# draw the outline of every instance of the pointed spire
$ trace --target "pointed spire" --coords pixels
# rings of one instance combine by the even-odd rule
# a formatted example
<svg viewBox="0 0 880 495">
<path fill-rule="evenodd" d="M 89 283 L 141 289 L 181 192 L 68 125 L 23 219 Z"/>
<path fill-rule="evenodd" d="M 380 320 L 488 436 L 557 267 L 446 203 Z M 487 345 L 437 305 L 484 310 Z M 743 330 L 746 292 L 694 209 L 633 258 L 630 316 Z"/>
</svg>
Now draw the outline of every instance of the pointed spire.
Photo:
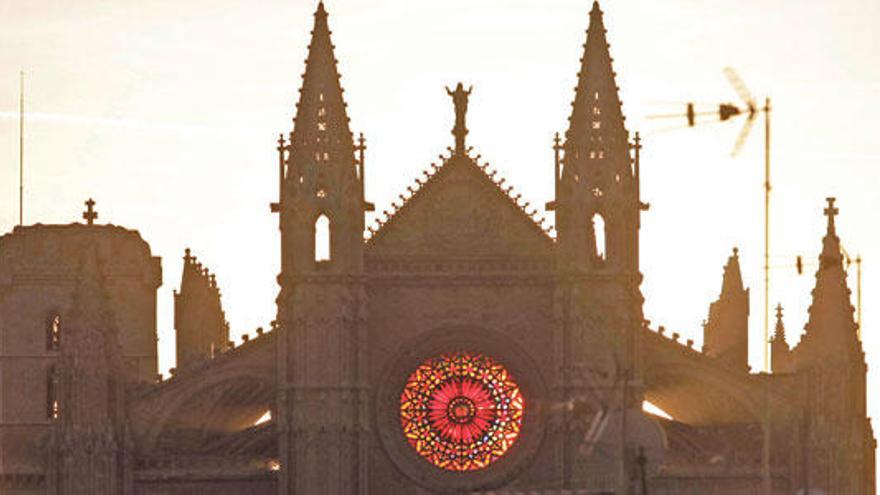
<svg viewBox="0 0 880 495">
<path fill-rule="evenodd" d="M 787 373 L 793 371 L 793 364 L 791 350 L 786 340 L 783 319 L 783 309 L 781 303 L 776 306 L 776 322 L 775 331 L 770 341 L 771 349 L 771 368 L 773 373 Z"/>
<path fill-rule="evenodd" d="M 314 24 L 297 110 L 291 144 L 295 153 L 308 156 L 311 162 L 324 162 L 349 166 L 350 173 L 354 174 L 354 144 L 344 101 L 343 94 L 328 23 L 328 15 L 321 1 L 314 15 Z"/>
<path fill-rule="evenodd" d="M 749 291 L 743 287 L 737 247 L 732 254 L 725 265 L 721 292 L 717 300 L 711 303 L 709 309 L 709 316 L 704 326 L 704 353 L 717 358 L 738 370 L 748 370 L 748 333 Z"/>
<path fill-rule="evenodd" d="M 565 137 L 570 149 L 586 153 L 594 159 L 604 158 L 611 153 L 626 153 L 627 136 L 613 68 L 603 18 L 598 2 L 594 2 L 590 15 L 590 21 L 575 94 L 569 127 Z"/>
<path fill-rule="evenodd" d="M 823 250 L 819 257 L 820 266 L 816 274 L 816 284 L 812 292 L 812 303 L 809 309 L 809 317 L 803 342 L 814 341 L 817 349 L 823 353 L 831 349 L 838 349 L 842 346 L 852 349 L 860 349 L 857 336 L 857 325 L 854 319 L 854 309 L 850 301 L 850 289 L 848 288 L 839 239 L 836 234 L 835 225 L 835 217 L 840 211 L 835 205 L 835 198 L 827 198 L 828 206 L 823 210 L 828 219 L 826 234 L 823 239 Z"/>
<path fill-rule="evenodd" d="M 783 319 L 783 308 L 780 302 L 776 308 L 776 322 L 774 334 L 771 339 L 772 344 L 773 343 L 781 342 L 785 343 L 785 331 Z"/>
<path fill-rule="evenodd" d="M 177 368 L 180 369 L 199 359 L 212 357 L 212 351 L 219 352 L 228 340 L 228 327 L 222 307 L 221 296 L 216 277 L 194 257 L 188 247 L 185 251 L 180 290 L 174 293 L 174 323 L 177 334 Z"/>
</svg>

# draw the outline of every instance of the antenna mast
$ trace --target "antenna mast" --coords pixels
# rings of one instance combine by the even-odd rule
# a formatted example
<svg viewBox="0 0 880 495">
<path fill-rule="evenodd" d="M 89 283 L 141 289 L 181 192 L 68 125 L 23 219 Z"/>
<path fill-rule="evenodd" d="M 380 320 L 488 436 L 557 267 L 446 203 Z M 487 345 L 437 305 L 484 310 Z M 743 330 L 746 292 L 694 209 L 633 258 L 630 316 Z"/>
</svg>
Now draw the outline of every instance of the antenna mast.
<svg viewBox="0 0 880 495">
<path fill-rule="evenodd" d="M 19 200 L 19 226 L 23 225 L 23 202 L 24 180 L 24 97 L 24 72 L 20 70 L 20 101 L 19 144 L 19 171 L 20 175 Z"/>
<path fill-rule="evenodd" d="M 697 111 L 693 102 L 686 102 L 686 112 L 682 114 L 672 114 L 652 115 L 648 117 L 656 119 L 679 118 L 683 117 L 687 119 L 687 127 L 694 127 L 698 122 L 698 116 L 717 115 L 719 121 L 723 122 L 740 115 L 745 115 L 745 122 L 734 145 L 731 155 L 736 156 L 742 148 L 759 113 L 763 112 L 765 117 L 764 156 L 764 242 L 763 265 L 764 304 L 763 311 L 763 341 L 762 346 L 764 370 L 770 373 L 770 336 L 769 329 L 770 307 L 770 268 L 769 263 L 770 241 L 770 195 L 771 191 L 770 154 L 770 99 L 766 97 L 764 106 L 760 107 L 744 83 L 733 69 L 728 67 L 724 69 L 724 75 L 739 97 L 743 100 L 744 106 L 740 107 L 732 103 L 722 103 L 717 105 L 717 111 Z"/>
</svg>

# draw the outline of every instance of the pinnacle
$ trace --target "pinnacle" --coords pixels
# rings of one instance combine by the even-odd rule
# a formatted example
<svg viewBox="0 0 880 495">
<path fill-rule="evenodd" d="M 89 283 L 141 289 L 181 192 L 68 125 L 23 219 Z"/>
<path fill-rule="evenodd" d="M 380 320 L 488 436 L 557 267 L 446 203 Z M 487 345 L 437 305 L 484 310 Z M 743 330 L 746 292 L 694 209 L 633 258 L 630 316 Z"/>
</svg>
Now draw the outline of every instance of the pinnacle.
<svg viewBox="0 0 880 495">
<path fill-rule="evenodd" d="M 315 15 L 314 25 L 306 59 L 299 99 L 296 105 L 296 114 L 293 120 L 294 128 L 291 138 L 291 159 L 297 163 L 291 167 L 302 177 L 303 171 L 297 167 L 307 167 L 317 159 L 321 162 L 339 165 L 348 170 L 342 173 L 350 175 L 354 170 L 354 145 L 351 132 L 339 74 L 325 8 L 323 2 L 319 2 Z"/>
<path fill-rule="evenodd" d="M 834 205 L 834 198 L 827 198 L 828 206 L 824 213 L 829 217 L 827 231 L 823 241 L 823 248 L 820 258 L 820 266 L 816 274 L 816 284 L 812 292 L 813 299 L 809 311 L 809 319 L 806 326 L 806 335 L 819 340 L 821 346 L 828 348 L 838 342 L 846 342 L 858 344 L 857 335 L 857 326 L 853 316 L 854 309 L 850 301 L 850 291 L 847 286 L 846 273 L 843 266 L 840 241 L 835 232 L 834 216 L 840 212 Z"/>
<path fill-rule="evenodd" d="M 566 141 L 570 147 L 577 148 L 580 155 L 599 157 L 607 157 L 626 154 L 626 131 L 614 72 L 601 11 L 598 2 L 594 2 L 590 15 L 587 37 L 581 62 L 572 110 L 569 120 L 570 125 L 566 135 Z"/>
<path fill-rule="evenodd" d="M 775 331 L 771 341 L 774 342 L 778 341 L 785 342 L 785 332 L 783 318 L 783 308 L 780 302 L 776 308 L 776 322 Z"/>
<path fill-rule="evenodd" d="M 722 295 L 730 293 L 734 291 L 743 291 L 743 285 L 738 253 L 739 252 L 738 248 L 734 248 L 733 252 L 724 268 L 724 272 L 722 286 Z"/>
</svg>

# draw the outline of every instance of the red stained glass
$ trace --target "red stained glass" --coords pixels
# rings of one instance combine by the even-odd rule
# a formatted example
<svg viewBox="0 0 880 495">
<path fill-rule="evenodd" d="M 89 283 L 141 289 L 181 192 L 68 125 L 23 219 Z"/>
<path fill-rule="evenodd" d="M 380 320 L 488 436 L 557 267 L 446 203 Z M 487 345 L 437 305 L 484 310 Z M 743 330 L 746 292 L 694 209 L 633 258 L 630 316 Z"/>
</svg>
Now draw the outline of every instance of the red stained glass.
<svg viewBox="0 0 880 495">
<path fill-rule="evenodd" d="M 508 370 L 499 363 L 483 355 L 463 352 L 429 359 L 420 365 L 409 377 L 400 398 L 400 414 L 403 433 L 412 447 L 423 457 L 437 467 L 452 471 L 470 471 L 484 468 L 504 455 L 514 445 L 521 431 L 524 407 L 524 402 L 518 386 Z"/>
</svg>

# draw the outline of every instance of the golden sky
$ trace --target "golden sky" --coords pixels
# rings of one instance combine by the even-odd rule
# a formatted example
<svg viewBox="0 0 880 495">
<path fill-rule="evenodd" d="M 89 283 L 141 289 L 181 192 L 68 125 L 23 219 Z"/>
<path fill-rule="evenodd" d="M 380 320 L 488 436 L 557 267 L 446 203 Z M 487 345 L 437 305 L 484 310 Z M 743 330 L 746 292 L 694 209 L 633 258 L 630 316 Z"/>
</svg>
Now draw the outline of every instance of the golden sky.
<svg viewBox="0 0 880 495">
<path fill-rule="evenodd" d="M 277 195 L 275 139 L 290 130 L 316 2 L 299 0 L 233 1 L 113 0 L 5 0 L 0 3 L 0 232 L 10 231 L 18 219 L 18 72 L 25 69 L 27 91 L 25 224 L 79 222 L 84 199 L 95 197 L 100 220 L 139 230 L 163 261 L 164 281 L 159 298 L 160 369 L 173 366 L 172 290 L 179 286 L 182 250 L 188 246 L 217 276 L 235 337 L 273 320 L 279 245 L 276 219 L 267 208 Z M 684 109 L 670 102 L 740 103 L 720 71 L 734 66 L 756 96 L 773 99 L 772 302 L 784 304 L 789 343 L 794 344 L 803 330 L 824 223 L 825 196 L 838 196 L 838 231 L 848 252 L 863 255 L 863 327 L 869 370 L 869 410 L 874 417 L 880 410 L 876 371 L 880 366 L 880 309 L 880 233 L 877 226 L 880 184 L 880 64 L 879 3 L 874 0 L 802 1 L 605 0 L 602 5 L 629 130 L 644 134 L 642 192 L 651 209 L 643 215 L 641 264 L 646 317 L 701 343 L 701 324 L 720 289 L 722 268 L 733 246 L 740 246 L 745 282 L 751 289 L 751 363 L 761 368 L 763 127 L 757 124 L 740 157 L 729 157 L 742 121 L 676 130 L 646 116 Z M 552 133 L 565 130 L 590 9 L 588 0 L 330 0 L 327 4 L 353 130 L 368 137 L 366 196 L 382 210 L 452 142 L 453 106 L 443 87 L 461 80 L 474 86 L 468 118 L 469 143 L 535 206 L 552 199 Z M 797 277 L 793 263 L 797 254 L 805 255 L 807 273 Z M 849 279 L 855 305 L 855 266 Z"/>
</svg>

